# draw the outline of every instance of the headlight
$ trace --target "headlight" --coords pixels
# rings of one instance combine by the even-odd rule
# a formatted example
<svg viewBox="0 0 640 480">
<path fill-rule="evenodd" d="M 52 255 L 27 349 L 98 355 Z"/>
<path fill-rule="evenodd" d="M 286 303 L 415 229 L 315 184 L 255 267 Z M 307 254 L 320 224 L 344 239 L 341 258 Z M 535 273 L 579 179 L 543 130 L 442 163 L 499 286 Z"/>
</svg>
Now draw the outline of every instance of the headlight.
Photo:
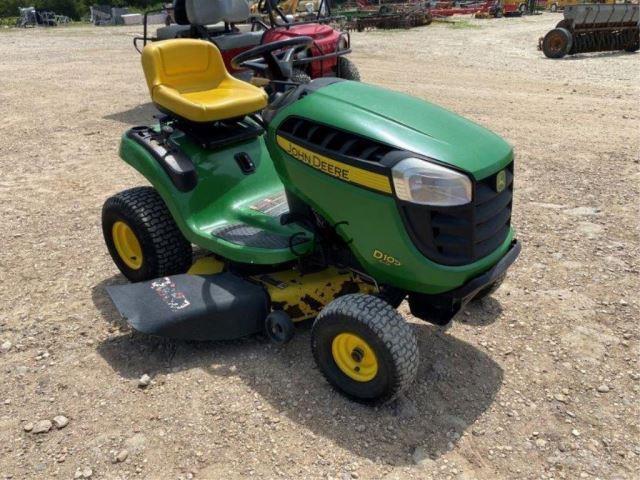
<svg viewBox="0 0 640 480">
<path fill-rule="evenodd" d="M 401 161 L 392 168 L 392 176 L 396 194 L 399 199 L 419 204 L 438 206 L 453 206 L 467 204 L 472 200 L 472 184 L 469 178 L 465 175 L 445 167 L 416 158 L 408 158 Z"/>
</svg>

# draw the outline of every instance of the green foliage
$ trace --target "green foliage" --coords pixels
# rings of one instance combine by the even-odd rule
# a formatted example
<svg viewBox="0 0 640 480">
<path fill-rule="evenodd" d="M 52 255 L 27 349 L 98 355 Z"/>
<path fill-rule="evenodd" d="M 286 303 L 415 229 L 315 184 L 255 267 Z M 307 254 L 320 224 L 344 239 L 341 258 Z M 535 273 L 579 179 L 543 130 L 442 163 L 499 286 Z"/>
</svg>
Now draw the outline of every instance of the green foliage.
<svg viewBox="0 0 640 480">
<path fill-rule="evenodd" d="M 131 11 L 144 11 L 152 7 L 162 8 L 162 4 L 155 0 L 0 0 L 0 19 L 7 17 L 14 17 L 19 15 L 19 7 L 25 7 L 32 6 L 38 9 L 49 10 L 61 15 L 66 15 L 75 20 L 77 20 L 89 14 L 89 7 L 96 4 L 109 5 L 116 7 L 130 7 Z"/>
<path fill-rule="evenodd" d="M 0 27 L 3 27 L 7 26 L 12 27 L 16 25 L 18 19 L 19 18 L 14 16 L 12 17 L 6 17 L 0 18 Z"/>
</svg>

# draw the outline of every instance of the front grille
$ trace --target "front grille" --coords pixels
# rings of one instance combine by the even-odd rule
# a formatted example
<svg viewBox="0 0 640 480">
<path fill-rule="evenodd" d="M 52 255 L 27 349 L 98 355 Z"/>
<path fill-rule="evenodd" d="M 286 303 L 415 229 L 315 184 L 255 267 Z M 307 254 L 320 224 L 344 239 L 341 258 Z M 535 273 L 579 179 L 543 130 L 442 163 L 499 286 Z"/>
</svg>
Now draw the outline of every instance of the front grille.
<svg viewBox="0 0 640 480">
<path fill-rule="evenodd" d="M 453 266 L 471 263 L 490 254 L 503 243 L 508 234 L 510 225 L 513 191 L 513 162 L 506 169 L 506 187 L 499 194 L 496 190 L 496 173 L 474 184 L 473 202 L 469 205 L 458 207 L 437 207 L 409 204 L 403 204 L 401 208 L 406 225 L 415 244 L 426 257 L 440 264 Z"/>
<path fill-rule="evenodd" d="M 278 134 L 283 134 L 292 141 L 297 142 L 314 150 L 332 157 L 344 156 L 359 160 L 365 160 L 377 162 L 393 149 L 386 145 L 359 135 L 343 131 L 336 128 L 298 117 L 290 117 L 284 121 L 278 130 Z"/>
</svg>

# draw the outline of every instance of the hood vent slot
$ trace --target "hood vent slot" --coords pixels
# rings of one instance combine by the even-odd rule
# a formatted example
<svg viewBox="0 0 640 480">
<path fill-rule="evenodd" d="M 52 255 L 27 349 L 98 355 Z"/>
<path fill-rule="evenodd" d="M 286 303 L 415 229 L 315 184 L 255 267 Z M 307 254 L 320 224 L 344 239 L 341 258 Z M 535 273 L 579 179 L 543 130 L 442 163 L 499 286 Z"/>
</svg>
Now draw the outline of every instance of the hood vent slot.
<svg viewBox="0 0 640 480">
<path fill-rule="evenodd" d="M 356 134 L 298 117 L 291 117 L 282 122 L 277 134 L 282 134 L 291 140 L 315 151 L 331 156 L 344 156 L 359 160 L 365 160 L 373 162 L 378 162 L 388 153 L 396 149 L 384 144 Z"/>
</svg>

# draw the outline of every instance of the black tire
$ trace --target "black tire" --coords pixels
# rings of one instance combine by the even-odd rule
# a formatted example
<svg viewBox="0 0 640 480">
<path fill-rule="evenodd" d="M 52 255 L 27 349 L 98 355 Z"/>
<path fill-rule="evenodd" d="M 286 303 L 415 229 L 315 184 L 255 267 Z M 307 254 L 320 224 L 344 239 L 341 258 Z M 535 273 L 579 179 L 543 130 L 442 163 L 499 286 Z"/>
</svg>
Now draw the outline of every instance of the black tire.
<svg viewBox="0 0 640 480">
<path fill-rule="evenodd" d="M 431 11 L 427 11 L 425 14 L 425 20 L 424 25 L 428 26 L 429 25 L 433 22 L 433 15 L 429 12 Z"/>
<path fill-rule="evenodd" d="M 504 274 L 499 277 L 496 280 L 476 294 L 476 295 L 472 300 L 473 302 L 480 301 L 485 298 L 491 296 L 494 292 L 498 290 L 506 278 L 506 274 Z"/>
<path fill-rule="evenodd" d="M 550 11 L 554 13 L 557 12 L 558 8 L 557 4 L 555 3 L 553 3 L 550 8 Z"/>
<path fill-rule="evenodd" d="M 290 80 L 293 82 L 300 84 L 306 84 L 310 82 L 311 81 L 311 77 L 304 71 L 298 68 L 294 68 L 291 75 Z"/>
<path fill-rule="evenodd" d="M 497 8 L 495 12 L 495 18 L 502 18 L 504 15 L 503 9 L 501 8 Z"/>
<path fill-rule="evenodd" d="M 558 59 L 564 57 L 571 50 L 573 39 L 571 32 L 564 28 L 554 28 L 545 35 L 542 46 L 543 52 L 548 58 Z"/>
<path fill-rule="evenodd" d="M 638 51 L 640 48 L 640 43 L 637 43 L 633 45 L 624 49 L 624 51 L 631 53 Z"/>
<path fill-rule="evenodd" d="M 102 212 L 102 225 L 105 242 L 115 264 L 126 278 L 133 282 L 148 280 L 162 276 L 185 273 L 192 264 L 192 247 L 179 230 L 164 202 L 153 187 L 136 187 L 119 193 L 106 200 Z M 115 222 L 124 222 L 133 232 L 138 241 L 142 254 L 141 266 L 132 269 L 119 254 L 114 241 L 114 226 Z"/>
<path fill-rule="evenodd" d="M 527 10 L 527 6 L 525 3 L 521 3 L 518 7 L 518 11 L 521 16 L 525 14 Z"/>
<path fill-rule="evenodd" d="M 572 28 L 572 21 L 568 19 L 563 19 L 556 24 L 556 28 L 563 28 L 570 31 Z"/>
<path fill-rule="evenodd" d="M 312 352 L 319 369 L 331 385 L 350 399 L 362 403 L 371 405 L 385 403 L 393 399 L 409 387 L 417 373 L 419 362 L 417 340 L 411 327 L 394 308 L 381 299 L 374 296 L 362 294 L 347 294 L 329 303 L 321 312 L 313 324 L 311 335 Z M 364 341 L 374 354 L 377 368 L 372 378 L 365 380 L 356 380 L 346 374 L 337 364 L 332 351 L 335 338 L 342 334 L 355 336 Z M 354 371 L 357 376 L 359 371 L 357 366 Z M 351 356 L 355 354 L 357 349 L 353 349 Z"/>
<path fill-rule="evenodd" d="M 361 79 L 358 69 L 354 63 L 351 60 L 344 56 L 340 56 L 338 59 L 338 66 L 337 64 L 339 78 L 346 79 L 344 80 L 360 81 Z"/>
<path fill-rule="evenodd" d="M 288 314 L 281 310 L 274 310 L 265 318 L 265 331 L 269 339 L 276 344 L 284 344 L 288 342 L 293 338 L 295 331 L 295 327 Z"/>
</svg>

